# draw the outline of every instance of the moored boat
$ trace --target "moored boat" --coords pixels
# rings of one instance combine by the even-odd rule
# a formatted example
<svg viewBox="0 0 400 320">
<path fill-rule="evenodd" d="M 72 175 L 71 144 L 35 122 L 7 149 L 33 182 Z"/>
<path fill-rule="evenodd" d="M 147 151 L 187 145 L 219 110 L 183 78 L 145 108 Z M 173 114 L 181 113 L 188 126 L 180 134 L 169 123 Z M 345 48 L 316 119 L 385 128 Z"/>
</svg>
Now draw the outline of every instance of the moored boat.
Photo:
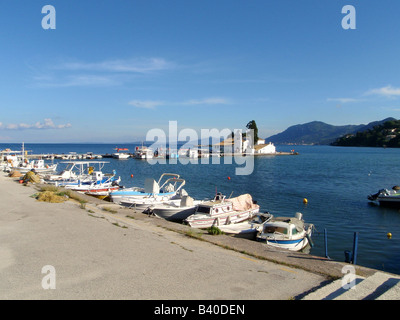
<svg viewBox="0 0 400 320">
<path fill-rule="evenodd" d="M 265 213 L 258 213 L 252 218 L 243 222 L 225 225 L 220 225 L 218 228 L 226 234 L 242 238 L 255 239 L 257 233 L 262 225 L 266 222 L 273 218 L 273 215 L 267 212 Z"/>
<path fill-rule="evenodd" d="M 372 194 L 368 196 L 368 199 L 373 202 L 378 202 L 381 206 L 385 206 L 400 207 L 400 188 L 399 186 L 395 186 L 391 188 L 393 189 L 392 190 L 384 189 L 380 189 L 376 194 Z"/>
<path fill-rule="evenodd" d="M 189 216 L 195 213 L 196 207 L 204 201 L 198 200 L 194 200 L 191 196 L 185 195 L 180 199 L 167 201 L 162 203 L 153 205 L 149 207 L 149 212 L 158 217 L 163 218 L 167 220 L 177 222 L 181 222 Z"/>
<path fill-rule="evenodd" d="M 34 169 L 36 173 L 41 174 L 55 172 L 57 168 L 57 164 L 47 164 L 41 159 L 29 161 L 25 159 L 25 161 L 24 162 L 20 162 L 14 166 L 11 166 L 10 169 L 13 170 L 19 171 L 21 173 L 26 173 L 31 170 Z"/>
<path fill-rule="evenodd" d="M 213 226 L 218 226 L 241 222 L 251 218 L 259 212 L 259 206 L 254 203 L 250 194 L 245 194 L 234 198 L 226 199 L 222 194 L 218 193 L 213 200 L 202 203 L 197 206 L 195 213 L 184 220 L 185 223 L 194 228 L 207 228 Z"/>
<path fill-rule="evenodd" d="M 169 178 L 165 183 L 167 192 L 161 193 L 154 193 L 144 197 L 137 197 L 129 198 L 127 197 L 119 202 L 119 204 L 142 212 L 146 211 L 151 206 L 158 205 L 167 201 L 174 200 L 181 200 L 183 196 L 187 195 L 186 190 L 182 189 L 185 184 L 185 180 L 183 179 Z"/>
<path fill-rule="evenodd" d="M 145 179 L 144 187 L 128 187 L 115 191 L 110 194 L 111 201 L 115 203 L 119 203 L 122 201 L 139 199 L 152 196 L 171 196 L 175 195 L 177 190 L 168 182 L 174 182 L 173 178 L 174 179 L 178 179 L 180 176 L 177 174 L 167 173 L 163 173 L 160 177 L 158 181 L 153 180 L 155 179 L 149 178 Z"/>
<path fill-rule="evenodd" d="M 285 249 L 292 251 L 299 251 L 305 248 L 310 243 L 312 246 L 311 237 L 313 228 L 313 224 L 306 224 L 302 218 L 302 213 L 296 213 L 295 217 L 274 217 L 268 221 L 262 224 L 261 230 L 257 233 L 256 238 L 258 241 L 263 242 L 270 246 Z"/>
<path fill-rule="evenodd" d="M 115 148 L 116 152 L 112 154 L 112 157 L 116 159 L 123 160 L 130 158 L 130 154 L 127 151 L 129 150 L 126 148 Z M 125 152 L 120 152 L 123 151 Z"/>
<path fill-rule="evenodd" d="M 151 149 L 147 147 L 142 145 L 142 147 L 136 147 L 133 157 L 136 159 L 152 159 L 154 156 L 154 151 Z"/>
</svg>

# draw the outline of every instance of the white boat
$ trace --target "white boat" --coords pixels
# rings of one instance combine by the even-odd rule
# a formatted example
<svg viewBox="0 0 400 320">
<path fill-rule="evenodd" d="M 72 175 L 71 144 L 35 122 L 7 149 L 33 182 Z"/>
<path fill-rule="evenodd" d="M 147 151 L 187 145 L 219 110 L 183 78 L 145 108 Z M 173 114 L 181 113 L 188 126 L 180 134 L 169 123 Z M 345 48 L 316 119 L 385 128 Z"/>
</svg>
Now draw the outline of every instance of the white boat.
<svg viewBox="0 0 400 320">
<path fill-rule="evenodd" d="M 107 175 L 100 171 L 93 171 L 89 180 L 84 181 L 80 180 L 77 182 L 68 183 L 63 185 L 66 189 L 70 189 L 77 192 L 88 193 L 92 195 L 96 193 L 110 192 L 119 189 L 120 177 L 116 178 L 115 179 L 115 175 Z"/>
<path fill-rule="evenodd" d="M 93 196 L 100 199 L 104 199 L 108 197 L 110 193 L 119 189 L 121 187 L 117 185 L 114 186 L 101 188 L 99 187 L 92 188 L 88 188 L 84 193 L 88 195 Z"/>
<path fill-rule="evenodd" d="M 46 173 L 55 172 L 57 168 L 57 164 L 47 164 L 41 159 L 29 161 L 26 158 L 25 160 L 20 162 L 16 164 L 14 163 L 10 168 L 10 170 L 14 170 L 18 171 L 23 174 L 34 169 L 37 174 L 42 174 Z"/>
<path fill-rule="evenodd" d="M 154 156 L 154 151 L 151 149 L 147 147 L 142 145 L 142 147 L 136 147 L 133 157 L 136 159 L 152 159 Z"/>
<path fill-rule="evenodd" d="M 1 156 L 3 161 L 3 170 L 8 171 L 18 171 L 23 174 L 34 169 L 37 174 L 43 173 L 53 172 L 57 169 L 57 164 L 49 164 L 45 163 L 43 159 L 31 160 L 30 162 L 26 156 L 28 151 L 25 150 L 24 143 L 22 143 L 22 151 L 13 151 L 9 149 L 6 149 L 1 152 Z"/>
<path fill-rule="evenodd" d="M 170 179 L 178 179 L 180 176 L 177 174 L 166 173 L 162 174 L 157 182 L 154 179 L 150 178 L 145 179 L 145 183 L 144 188 L 140 187 L 131 187 L 123 188 L 110 194 L 111 201 L 115 203 L 119 203 L 123 200 L 136 199 L 158 195 L 159 196 L 172 196 L 176 194 L 176 190 L 169 185 L 168 186 L 168 182 L 174 182 Z"/>
<path fill-rule="evenodd" d="M 382 189 L 377 192 L 376 194 L 372 194 L 368 196 L 369 201 L 377 202 L 381 205 L 384 206 L 388 206 L 399 207 L 400 205 L 400 188 L 399 186 L 395 186 L 390 190 L 386 189 Z"/>
<path fill-rule="evenodd" d="M 301 213 L 296 213 L 295 217 L 274 217 L 270 220 L 262 224 L 261 230 L 257 233 L 256 238 L 258 241 L 263 242 L 270 246 L 285 249 L 292 251 L 299 251 L 305 248 L 309 243 L 312 244 L 311 239 L 313 225 L 304 223 Z"/>
<path fill-rule="evenodd" d="M 68 161 L 66 162 L 61 162 L 61 164 L 67 164 L 64 170 L 63 170 L 57 174 L 48 174 L 44 175 L 44 183 L 51 184 L 57 186 L 74 186 L 83 185 L 90 186 L 93 182 L 97 182 L 99 181 L 104 183 L 108 180 L 120 182 L 120 178 L 116 179 L 116 172 L 114 171 L 111 173 L 103 173 L 102 170 L 107 162 L 103 161 Z"/>
<path fill-rule="evenodd" d="M 113 158 L 121 160 L 128 159 L 130 156 L 130 154 L 126 152 L 120 152 L 123 151 L 128 151 L 128 149 L 126 148 L 116 148 L 114 149 L 118 152 L 113 153 L 112 156 Z"/>
<path fill-rule="evenodd" d="M 252 218 L 243 222 L 225 225 L 220 225 L 218 228 L 226 234 L 238 237 L 251 239 L 255 239 L 256 235 L 263 223 L 268 221 L 273 218 L 273 215 L 269 213 L 258 213 Z"/>
<path fill-rule="evenodd" d="M 259 206 L 253 202 L 251 195 L 247 194 L 241 195 L 235 198 L 225 199 L 225 196 L 218 193 L 213 200 L 202 203 L 197 206 L 195 213 L 184 220 L 185 223 L 194 228 L 207 228 L 213 226 L 217 226 L 228 225 L 228 224 L 241 222 L 251 218 L 259 212 Z"/>
<path fill-rule="evenodd" d="M 126 198 L 120 201 L 119 204 L 136 210 L 142 212 L 146 211 L 150 206 L 158 205 L 167 201 L 174 200 L 181 200 L 183 196 L 187 195 L 186 191 L 182 187 L 186 184 L 184 179 L 169 178 L 165 183 L 165 187 L 167 192 L 163 193 L 154 193 L 144 197 Z"/>
<path fill-rule="evenodd" d="M 172 200 L 153 205 L 148 208 L 150 213 L 158 217 L 171 221 L 177 222 L 181 222 L 189 216 L 195 213 L 196 207 L 204 201 L 200 200 L 195 200 L 189 196 L 185 195 L 180 199 Z"/>
</svg>

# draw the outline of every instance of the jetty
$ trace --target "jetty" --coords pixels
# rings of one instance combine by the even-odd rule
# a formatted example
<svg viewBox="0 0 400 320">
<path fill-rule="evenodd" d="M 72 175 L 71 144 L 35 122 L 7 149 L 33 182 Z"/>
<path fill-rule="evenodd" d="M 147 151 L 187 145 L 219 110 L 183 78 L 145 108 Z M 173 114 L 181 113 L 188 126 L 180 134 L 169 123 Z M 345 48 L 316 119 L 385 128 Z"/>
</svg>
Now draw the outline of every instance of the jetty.
<svg viewBox="0 0 400 320">
<path fill-rule="evenodd" d="M 23 185 L 2 173 L 0 177 L 0 193 L 9 200 L 0 203 L 1 231 L 0 266 L 2 281 L 1 299 L 135 299 L 218 300 L 222 299 L 239 300 L 330 300 L 343 299 L 358 300 L 399 299 L 400 276 L 356 265 L 349 265 L 355 269 L 354 289 L 343 289 L 343 281 L 349 274 L 343 271 L 349 264 L 307 254 L 269 248 L 261 243 L 225 235 L 213 236 L 202 230 L 195 230 L 187 226 L 144 214 L 95 198 L 81 194 L 62 203 L 49 203 L 36 200 L 34 196 L 42 189 L 40 184 Z M 41 271 L 46 267 L 55 269 L 55 289 L 46 289 L 46 272 Z"/>
</svg>

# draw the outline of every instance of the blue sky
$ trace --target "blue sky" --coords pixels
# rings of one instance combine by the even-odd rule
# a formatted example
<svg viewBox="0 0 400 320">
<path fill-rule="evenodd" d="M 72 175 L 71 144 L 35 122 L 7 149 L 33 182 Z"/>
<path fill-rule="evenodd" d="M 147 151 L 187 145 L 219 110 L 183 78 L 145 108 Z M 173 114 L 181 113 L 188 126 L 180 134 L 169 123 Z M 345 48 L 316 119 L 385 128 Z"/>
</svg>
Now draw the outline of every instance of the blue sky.
<svg viewBox="0 0 400 320">
<path fill-rule="evenodd" d="M 0 14 L 0 107 L 0 142 L 124 142 L 141 141 L 152 128 L 168 129 L 168 120 L 178 121 L 179 128 L 207 129 L 244 129 L 248 121 L 256 120 L 260 136 L 265 138 L 296 124 L 317 120 L 336 125 L 367 123 L 389 117 L 400 118 L 400 24 L 399 20 L 400 2 L 396 0 L 377 1 L 363 0 L 330 1 L 312 0 L 118 0 L 114 1 L 38 0 L 2 0 Z M 356 30 L 342 29 L 342 7 L 351 4 L 356 8 Z M 42 29 L 42 7 L 49 4 L 56 8 L 56 30 Z"/>
</svg>

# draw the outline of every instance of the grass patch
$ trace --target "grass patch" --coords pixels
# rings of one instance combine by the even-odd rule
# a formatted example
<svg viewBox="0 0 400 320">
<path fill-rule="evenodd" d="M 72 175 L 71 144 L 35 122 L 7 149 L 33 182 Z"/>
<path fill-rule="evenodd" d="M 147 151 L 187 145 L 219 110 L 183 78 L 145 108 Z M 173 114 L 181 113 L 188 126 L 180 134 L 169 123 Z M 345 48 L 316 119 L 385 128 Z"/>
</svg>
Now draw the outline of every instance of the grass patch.
<svg viewBox="0 0 400 320">
<path fill-rule="evenodd" d="M 103 207 L 102 210 L 109 212 L 113 214 L 116 214 L 118 211 L 109 207 Z"/>
<path fill-rule="evenodd" d="M 120 226 L 122 225 L 120 225 L 116 222 L 111 224 L 113 224 L 113 225 L 123 228 L 127 229 L 128 227 L 124 225 Z"/>
<path fill-rule="evenodd" d="M 218 227 L 212 226 L 208 228 L 207 227 L 207 232 L 212 235 L 220 235 L 224 234 Z"/>
<path fill-rule="evenodd" d="M 189 237 L 197 239 L 202 240 L 202 233 L 198 232 L 199 231 L 190 230 L 183 233 L 185 234 L 185 235 Z"/>
</svg>

